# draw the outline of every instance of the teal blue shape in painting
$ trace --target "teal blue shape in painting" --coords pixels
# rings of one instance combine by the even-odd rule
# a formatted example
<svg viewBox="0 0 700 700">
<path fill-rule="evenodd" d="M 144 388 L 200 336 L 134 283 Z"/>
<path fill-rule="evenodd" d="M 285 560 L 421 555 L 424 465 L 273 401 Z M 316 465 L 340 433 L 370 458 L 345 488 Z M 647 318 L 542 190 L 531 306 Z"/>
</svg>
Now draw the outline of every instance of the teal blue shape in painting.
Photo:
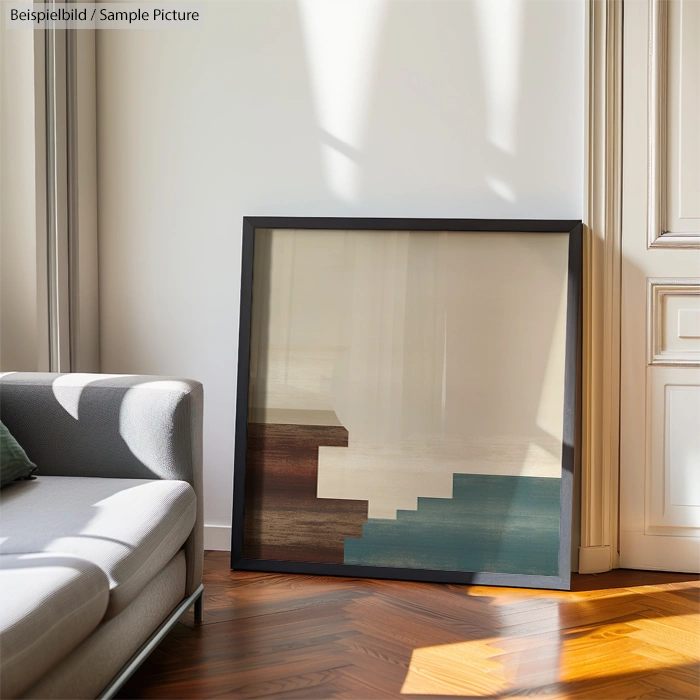
<svg viewBox="0 0 700 700">
<path fill-rule="evenodd" d="M 543 575 L 558 575 L 558 565 L 561 479 L 490 475 L 455 474 L 453 478 L 453 498 L 418 498 L 418 510 L 398 510 L 396 520 L 371 519 L 364 525 L 362 538 L 345 538 L 344 564 L 435 570 Z"/>
</svg>

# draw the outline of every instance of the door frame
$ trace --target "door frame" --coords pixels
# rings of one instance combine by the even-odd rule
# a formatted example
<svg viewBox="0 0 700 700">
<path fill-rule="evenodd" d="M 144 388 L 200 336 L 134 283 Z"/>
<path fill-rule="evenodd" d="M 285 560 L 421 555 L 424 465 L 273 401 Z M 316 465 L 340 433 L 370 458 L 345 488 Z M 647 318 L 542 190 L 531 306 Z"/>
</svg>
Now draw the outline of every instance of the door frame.
<svg viewBox="0 0 700 700">
<path fill-rule="evenodd" d="M 59 29 L 54 22 L 34 31 L 34 84 L 35 106 L 37 258 L 37 304 L 38 370 L 57 372 L 99 372 L 99 320 L 97 194 L 97 115 L 96 35 L 95 29 Z"/>
<path fill-rule="evenodd" d="M 597 573 L 619 567 L 619 502 L 621 291 L 622 135 L 622 84 L 623 0 L 587 0 L 587 52 L 586 169 L 584 205 L 582 421 L 581 452 L 581 519 L 578 569 L 579 573 Z"/>
</svg>

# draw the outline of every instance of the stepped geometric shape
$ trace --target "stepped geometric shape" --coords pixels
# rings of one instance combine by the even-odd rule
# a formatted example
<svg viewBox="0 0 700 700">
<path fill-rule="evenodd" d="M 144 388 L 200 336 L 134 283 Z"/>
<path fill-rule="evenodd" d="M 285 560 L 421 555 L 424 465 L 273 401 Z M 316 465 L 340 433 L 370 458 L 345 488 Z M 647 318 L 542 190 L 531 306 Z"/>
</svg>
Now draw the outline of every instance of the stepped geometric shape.
<svg viewBox="0 0 700 700">
<path fill-rule="evenodd" d="M 453 474 L 471 474 L 561 478 L 562 441 L 560 437 L 540 434 L 535 438 L 524 435 L 444 435 L 436 436 L 418 435 L 389 444 L 361 444 L 350 433 L 347 447 L 320 446 L 318 452 L 318 498 L 368 500 L 368 515 L 370 519 L 395 519 L 398 510 L 417 510 L 419 498 L 452 498 Z"/>
<path fill-rule="evenodd" d="M 398 510 L 396 520 L 371 519 L 363 527 L 362 538 L 345 538 L 344 564 L 434 570 L 488 572 L 523 574 L 557 575 L 560 519 L 560 480 L 548 478 L 463 474 L 454 474 L 452 499 L 419 497 L 417 511 Z"/>
</svg>

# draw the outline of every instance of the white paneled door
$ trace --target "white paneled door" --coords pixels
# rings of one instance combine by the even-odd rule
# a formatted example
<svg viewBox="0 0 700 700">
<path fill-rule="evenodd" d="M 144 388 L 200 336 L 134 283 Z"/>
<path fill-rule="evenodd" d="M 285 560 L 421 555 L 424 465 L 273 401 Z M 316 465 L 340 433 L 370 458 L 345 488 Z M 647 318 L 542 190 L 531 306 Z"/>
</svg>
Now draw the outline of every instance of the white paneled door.
<svg viewBox="0 0 700 700">
<path fill-rule="evenodd" d="M 622 268 L 621 433 L 620 456 L 620 563 L 621 567 L 700 572 L 700 3 L 696 0 L 644 0 L 624 3 L 624 68 Z"/>
</svg>

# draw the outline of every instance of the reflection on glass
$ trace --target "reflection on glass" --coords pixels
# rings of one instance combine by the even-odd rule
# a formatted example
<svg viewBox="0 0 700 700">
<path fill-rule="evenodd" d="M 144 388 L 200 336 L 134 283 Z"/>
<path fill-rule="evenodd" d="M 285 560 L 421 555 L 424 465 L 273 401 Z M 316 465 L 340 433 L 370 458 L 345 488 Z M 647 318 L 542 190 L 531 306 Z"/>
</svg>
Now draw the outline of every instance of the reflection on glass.
<svg viewBox="0 0 700 700">
<path fill-rule="evenodd" d="M 255 245 L 247 495 L 257 503 L 246 519 L 245 557 L 427 569 L 556 575 L 558 570 L 568 234 L 257 230 Z"/>
</svg>

